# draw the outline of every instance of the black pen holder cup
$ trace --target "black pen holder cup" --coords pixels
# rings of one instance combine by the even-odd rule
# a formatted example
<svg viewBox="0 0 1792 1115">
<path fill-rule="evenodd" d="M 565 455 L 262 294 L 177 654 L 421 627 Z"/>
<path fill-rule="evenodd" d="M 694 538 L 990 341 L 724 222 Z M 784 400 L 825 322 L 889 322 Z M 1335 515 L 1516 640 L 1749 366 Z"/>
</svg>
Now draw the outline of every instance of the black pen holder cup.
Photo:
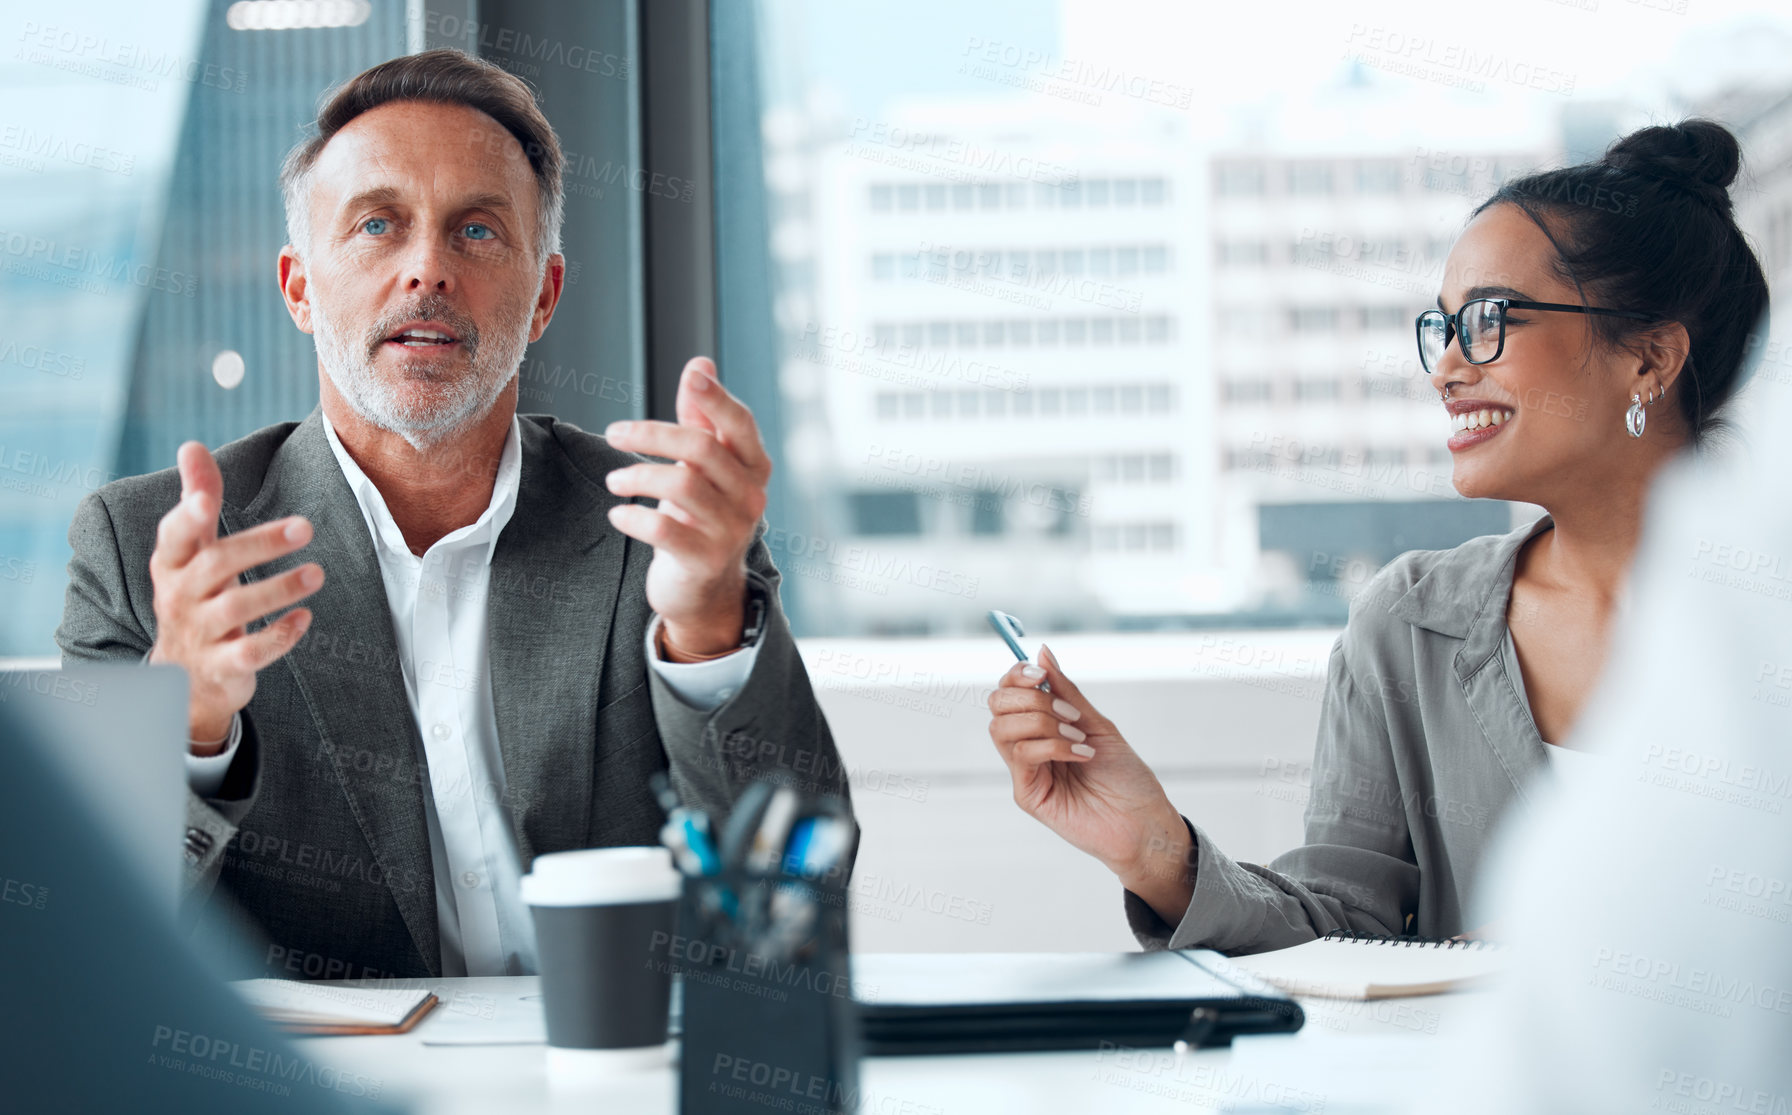
<svg viewBox="0 0 1792 1115">
<path fill-rule="evenodd" d="M 794 1115 L 840 1115 L 858 1110 L 858 1025 L 849 972 L 847 892 L 844 879 L 811 879 L 727 870 L 719 875 L 685 877 L 674 937 L 666 943 L 666 957 L 682 986 L 682 1026 L 679 1111 L 684 1115 L 784 1112 Z"/>
</svg>

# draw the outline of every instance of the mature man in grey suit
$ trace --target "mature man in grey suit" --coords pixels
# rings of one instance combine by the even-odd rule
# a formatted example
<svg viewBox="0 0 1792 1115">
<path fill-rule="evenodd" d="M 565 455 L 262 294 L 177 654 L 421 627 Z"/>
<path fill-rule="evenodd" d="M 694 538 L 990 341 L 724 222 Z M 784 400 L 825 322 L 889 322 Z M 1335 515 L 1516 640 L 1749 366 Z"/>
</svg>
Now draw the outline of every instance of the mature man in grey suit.
<svg viewBox="0 0 1792 1115">
<path fill-rule="evenodd" d="M 191 676 L 187 904 L 202 933 L 223 932 L 222 891 L 266 933 L 268 974 L 335 978 L 532 972 L 535 943 L 516 885 L 536 854 L 592 846 L 653 843 L 662 819 L 645 783 L 661 769 L 688 803 L 720 814 L 750 779 L 781 767 L 808 790 L 846 795 L 842 766 L 778 604 L 778 575 L 759 536 L 770 466 L 751 415 L 697 358 L 683 370 L 675 422 L 618 422 L 603 439 L 545 416 L 517 416 L 517 369 L 525 346 L 545 331 L 561 295 L 562 152 L 524 84 L 458 51 L 433 51 L 376 65 L 335 92 L 282 173 L 291 243 L 280 253 L 280 287 L 295 324 L 317 338 L 321 405 L 302 421 L 266 427 L 211 454 L 196 441 L 181 446 L 177 468 L 104 486 L 81 503 L 71 526 L 70 586 L 58 640 L 67 660 L 144 659 L 182 665 Z"/>
</svg>

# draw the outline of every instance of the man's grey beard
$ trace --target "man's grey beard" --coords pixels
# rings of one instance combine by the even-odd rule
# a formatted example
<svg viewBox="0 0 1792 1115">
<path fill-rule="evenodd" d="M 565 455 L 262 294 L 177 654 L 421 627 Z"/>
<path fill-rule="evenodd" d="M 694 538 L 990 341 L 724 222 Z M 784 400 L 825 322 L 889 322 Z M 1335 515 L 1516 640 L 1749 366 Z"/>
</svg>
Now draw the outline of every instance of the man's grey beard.
<svg viewBox="0 0 1792 1115">
<path fill-rule="evenodd" d="M 499 321 L 486 338 L 473 321 L 439 295 L 429 295 L 380 318 L 358 339 L 335 327 L 318 299 L 313 299 L 311 319 L 319 361 L 339 393 L 365 421 L 401 436 L 415 449 L 426 450 L 486 415 L 518 369 L 529 339 L 533 305 L 524 301 L 516 322 Z M 438 378 L 433 368 L 424 369 L 430 385 L 445 388 L 435 399 L 405 400 L 405 394 L 417 386 L 417 381 L 393 382 L 382 378 L 372 362 L 381 345 L 405 323 L 414 320 L 438 320 L 457 337 L 471 367 L 456 379 L 445 367 Z"/>
</svg>

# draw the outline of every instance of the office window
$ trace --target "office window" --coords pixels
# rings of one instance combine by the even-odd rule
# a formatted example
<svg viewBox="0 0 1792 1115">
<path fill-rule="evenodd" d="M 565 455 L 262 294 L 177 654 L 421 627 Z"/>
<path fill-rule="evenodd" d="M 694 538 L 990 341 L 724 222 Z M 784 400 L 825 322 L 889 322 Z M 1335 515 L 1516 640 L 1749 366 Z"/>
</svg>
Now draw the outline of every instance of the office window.
<svg viewBox="0 0 1792 1115">
<path fill-rule="evenodd" d="M 1222 333 L 1237 337 L 1258 337 L 1279 335 L 1292 330 L 1279 322 L 1280 315 L 1265 306 L 1223 305 L 1215 311 L 1217 325 Z"/>
<path fill-rule="evenodd" d="M 1328 266 L 1338 260 L 1338 248 L 1335 240 L 1308 239 L 1304 238 L 1288 243 L 1287 258 L 1297 266 Z"/>
<path fill-rule="evenodd" d="M 1259 240 L 1220 240 L 1215 247 L 1217 261 L 1223 266 L 1260 266 L 1268 262 L 1268 245 Z"/>
<path fill-rule="evenodd" d="M 1272 395 L 1271 382 L 1263 379 L 1228 379 L 1223 381 L 1222 392 L 1224 399 L 1227 403 L 1242 404 L 1257 404 L 1269 402 Z"/>
<path fill-rule="evenodd" d="M 715 216 L 718 353 L 725 378 L 752 402 L 775 460 L 772 525 L 819 538 L 848 534 L 865 438 L 928 447 L 943 423 L 955 462 L 999 476 L 1033 475 L 1020 440 L 1046 422 L 1058 463 L 1128 456 L 1128 504 L 1065 515 L 1062 534 L 1027 530 L 1026 508 L 1009 503 L 1004 530 L 972 539 L 970 522 L 931 499 L 916 507 L 914 542 L 954 569 L 960 544 L 1037 557 L 1040 584 L 1018 587 L 1017 613 L 1061 617 L 1067 599 L 1090 628 L 1341 621 L 1339 603 L 1275 581 L 1273 554 L 1345 548 L 1372 561 L 1461 539 L 1415 528 L 1458 502 L 1390 498 L 1366 511 L 1330 489 L 1288 491 L 1286 477 L 1230 468 L 1209 424 L 1188 422 L 1167 483 L 1154 490 L 1156 439 L 1187 389 L 1196 409 L 1246 405 L 1270 438 L 1310 428 L 1302 412 L 1366 394 L 1379 400 L 1368 458 L 1448 474 L 1428 385 L 1410 365 L 1410 327 L 1466 215 L 1503 179 L 1602 150 L 1620 123 L 1661 114 L 1629 94 L 1699 35 L 1700 86 L 1756 89 L 1747 111 L 1691 93 L 1681 112 L 1737 121 L 1752 181 L 1737 210 L 1773 274 L 1792 260 L 1792 205 L 1771 137 L 1792 132 L 1791 82 L 1724 43 L 1762 44 L 1787 16 L 1762 0 L 1680 21 L 1655 14 L 1643 54 L 1626 33 L 1571 35 L 1572 51 L 1517 59 L 1600 74 L 1598 102 L 1499 79 L 1437 86 L 1438 77 L 1375 64 L 1307 73 L 1290 59 L 1336 50 L 1339 31 L 1259 5 L 1230 13 L 1229 42 L 1290 44 L 1242 74 L 1203 84 L 1193 111 L 1109 87 L 1086 99 L 1082 83 L 995 66 L 996 77 L 964 68 L 965 42 L 996 40 L 1046 59 L 1094 60 L 1129 78 L 1178 81 L 1148 44 L 1185 22 L 1181 0 L 1090 15 L 1049 0 L 1001 9 L 752 2 L 711 5 L 715 170 L 698 181 L 691 208 Z M 284 234 L 272 173 L 327 87 L 409 47 L 404 4 L 375 2 L 357 27 L 248 31 L 228 26 L 230 0 L 108 7 L 86 22 L 39 0 L 40 18 L 193 69 L 153 75 L 119 55 L 47 62 L 22 43 L 6 63 L 17 120 L 0 141 L 9 234 L 103 259 L 109 277 L 37 259 L 0 271 L 0 653 L 51 653 L 73 505 L 97 480 L 166 466 L 187 436 L 217 445 L 273 421 L 302 417 L 316 402 L 313 343 L 291 327 L 267 274 Z M 565 301 L 517 370 L 519 405 L 592 428 L 649 409 L 643 211 L 663 199 L 629 180 L 673 139 L 642 143 L 641 57 L 619 78 L 567 65 L 573 49 L 628 58 L 637 48 L 628 5 L 594 5 L 577 20 L 502 4 L 481 13 L 465 44 L 536 86 L 568 152 Z M 796 576 L 783 589 L 799 634 L 977 633 L 988 599 L 917 590 L 912 598 Z M 1150 596 L 1077 563 L 1099 533 L 1120 553 L 1161 558 L 1167 574 Z M 1428 13 L 1431 42 L 1478 43 L 1484 11 L 1443 7 Z M 62 157 L 100 147 L 134 159 L 130 174 Z M 1538 19 L 1650 17 L 1635 4 L 1591 18 L 1553 4 Z M 1180 250 L 1202 278 L 1171 284 Z M 205 84 L 224 69 L 247 75 L 240 89 Z M 858 119 L 889 127 L 892 143 L 870 142 Z M 1084 482 L 1067 464 L 1064 491 Z"/>
<path fill-rule="evenodd" d="M 1404 183 L 1405 165 L 1397 160 L 1366 160 L 1357 164 L 1356 187 L 1359 192 L 1369 194 L 1396 194 L 1400 192 Z"/>
<path fill-rule="evenodd" d="M 1266 182 L 1265 169 L 1260 162 L 1221 162 L 1215 168 L 1215 190 L 1221 197 L 1258 196 L 1265 192 Z"/>
<path fill-rule="evenodd" d="M 983 488 L 975 490 L 969 506 L 969 533 L 974 536 L 985 537 L 999 536 L 1005 532 L 1004 495 L 998 490 Z"/>
<path fill-rule="evenodd" d="M 1401 306 L 1370 306 L 1361 308 L 1361 327 L 1367 330 L 1410 330 L 1419 310 Z"/>
<path fill-rule="evenodd" d="M 916 493 L 905 491 L 855 491 L 848 494 L 848 503 L 853 534 L 874 536 L 912 536 L 921 534 L 920 502 Z"/>
<path fill-rule="evenodd" d="M 1603 149 L 1618 122 L 1661 111 L 1605 92 L 1642 81 L 1640 57 L 1619 33 L 1576 38 L 1573 62 L 1600 76 L 1600 104 L 1489 77 L 1444 88 L 1401 67 L 1345 64 L 1310 74 L 1291 62 L 1337 31 L 1263 7 L 1232 11 L 1236 43 L 1287 42 L 1256 70 L 1201 84 L 1194 115 L 1105 88 L 1096 104 L 1077 83 L 999 64 L 986 74 L 962 57 L 972 39 L 1175 81 L 1146 43 L 1187 22 L 1186 4 L 1163 0 L 1163 25 L 1132 9 L 1070 10 L 1051 0 L 989 12 L 975 6 L 914 8 L 759 1 L 709 7 L 729 28 L 713 101 L 777 118 L 778 128 L 717 134 L 716 145 L 747 144 L 780 172 L 743 189 L 724 172 L 716 178 L 717 236 L 736 253 L 764 252 L 772 266 L 738 266 L 716 281 L 724 323 L 744 321 L 758 298 L 775 308 L 756 346 L 741 341 L 724 373 L 774 413 L 766 436 L 777 460 L 773 525 L 823 536 L 855 486 L 868 436 L 989 476 L 1018 479 L 1060 466 L 1064 489 L 1094 484 L 1063 535 L 1033 531 L 1029 508 L 1010 498 L 1001 533 L 978 534 L 962 503 L 922 500 L 917 548 L 949 569 L 1029 568 L 1040 581 L 1001 585 L 1015 614 L 1059 616 L 1072 598 L 1088 627 L 1342 623 L 1342 599 L 1305 591 L 1311 552 L 1347 552 L 1382 561 L 1416 544 L 1452 546 L 1465 519 L 1439 519 L 1427 492 L 1384 491 L 1375 510 L 1322 472 L 1373 462 L 1448 474 L 1443 435 L 1411 355 L 1411 317 L 1435 295 L 1436 266 L 1496 180 Z M 975 636 L 992 601 L 921 592 L 885 600 L 851 586 L 793 577 L 785 590 L 799 634 L 848 636 L 902 629 Z M 1755 242 L 1792 258 L 1792 207 L 1774 184 L 1761 186 Z M 1434 10 L 1432 42 L 1481 43 L 1480 12 Z M 1761 87 L 1762 135 L 1792 128 L 1777 77 Z M 889 341 L 798 363 L 817 337 L 850 334 Z M 1164 570 L 1159 584 L 1109 577 L 1089 555 Z M 867 144 L 860 119 L 926 139 L 907 148 Z M 1694 25 L 1657 18 L 1650 49 L 1678 50 Z M 1249 438 L 1337 444 L 1272 458 Z M 1365 395 L 1374 402 L 1368 429 L 1335 425 Z M 945 281 L 931 282 L 921 246 L 946 247 Z M 1701 82 L 1744 84 L 1717 52 Z M 1727 13 L 1706 13 L 1698 33 L 1737 25 Z M 1769 164 L 1756 139 L 1743 146 L 1757 173 Z M 1413 525 L 1419 516 L 1453 525 L 1429 533 Z M 916 281 L 903 287 L 904 256 L 915 257 Z"/>
<path fill-rule="evenodd" d="M 1338 322 L 1339 312 L 1336 307 L 1324 306 L 1297 306 L 1290 311 L 1290 324 L 1293 331 L 1299 333 L 1332 332 L 1336 330 Z"/>
<path fill-rule="evenodd" d="M 1287 187 L 1291 194 L 1303 196 L 1329 195 L 1334 191 L 1333 168 L 1329 162 L 1295 162 L 1287 167 Z"/>
</svg>

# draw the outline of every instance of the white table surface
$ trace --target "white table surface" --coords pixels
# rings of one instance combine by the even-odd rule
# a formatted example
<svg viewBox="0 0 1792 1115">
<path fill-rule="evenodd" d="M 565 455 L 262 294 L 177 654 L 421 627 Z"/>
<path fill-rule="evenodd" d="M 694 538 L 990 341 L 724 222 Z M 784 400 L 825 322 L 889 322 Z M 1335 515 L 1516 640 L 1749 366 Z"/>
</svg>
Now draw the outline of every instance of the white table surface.
<svg viewBox="0 0 1792 1115">
<path fill-rule="evenodd" d="M 1007 1112 L 1174 1112 L 1185 1115 L 1247 1107 L 1250 1100 L 1282 1099 L 1295 1105 L 1284 1110 L 1367 1110 L 1318 1091 L 1312 1080 L 1268 1080 L 1234 1070 L 1230 1051 L 1216 1048 L 1177 1058 L 1170 1050 L 866 1058 L 860 1065 L 864 1115 L 936 1115 Z M 464 1013 L 538 994 L 537 977 L 479 977 L 458 979 L 384 982 L 378 986 L 429 987 L 443 1002 L 405 1035 L 296 1038 L 303 1052 L 319 1063 L 358 1073 L 378 1085 L 379 1093 L 426 1115 L 469 1113 L 674 1113 L 677 1109 L 676 1069 L 626 1072 L 594 1084 L 569 1084 L 549 1079 L 542 1045 L 476 1046 L 424 1046 L 429 1026 L 457 1007 Z M 1289 1043 L 1289 1053 L 1325 1065 L 1404 1038 L 1420 1055 L 1459 1025 L 1475 992 L 1367 1003 L 1302 999 L 1308 1020 L 1299 1034 L 1251 1041 Z"/>
</svg>

